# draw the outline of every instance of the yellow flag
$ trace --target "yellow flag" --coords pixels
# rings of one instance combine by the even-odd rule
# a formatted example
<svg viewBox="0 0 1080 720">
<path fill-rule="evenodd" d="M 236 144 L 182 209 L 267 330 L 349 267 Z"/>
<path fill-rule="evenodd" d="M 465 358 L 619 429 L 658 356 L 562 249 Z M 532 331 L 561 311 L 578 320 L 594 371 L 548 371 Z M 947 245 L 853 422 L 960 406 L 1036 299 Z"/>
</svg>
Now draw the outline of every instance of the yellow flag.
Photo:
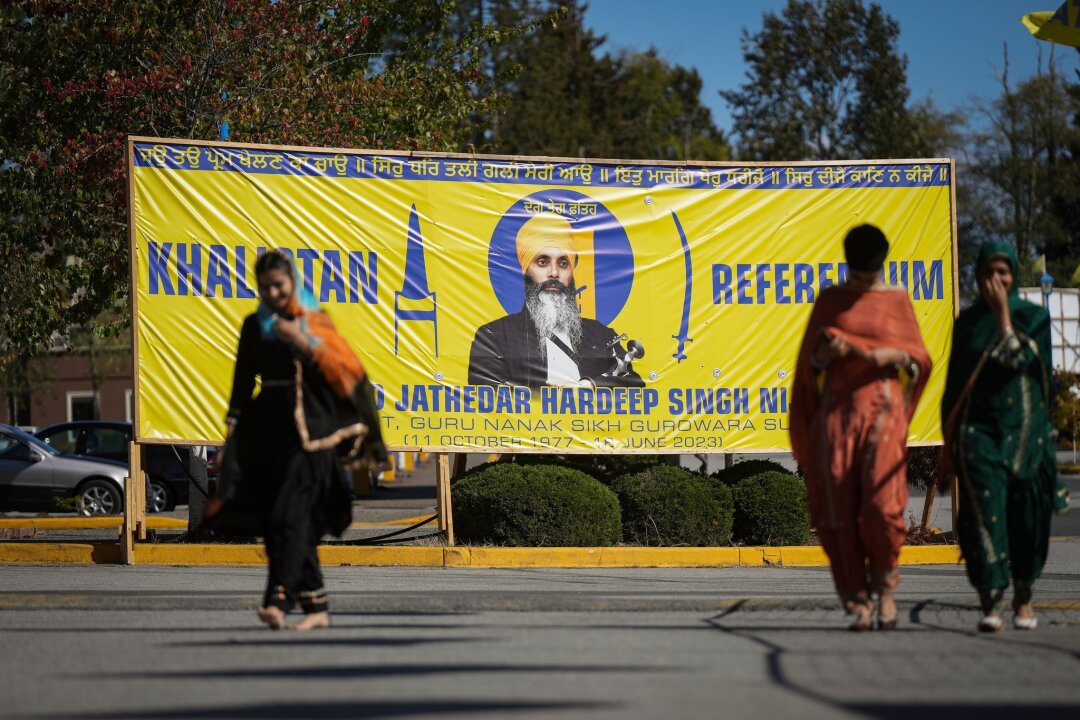
<svg viewBox="0 0 1080 720">
<path fill-rule="evenodd" d="M 1021 21 L 1025 26 L 1037 39 L 1080 48 L 1080 27 L 1078 23 L 1080 19 L 1080 4 L 1075 0 L 1067 0 L 1054 12 L 1047 11 L 1030 13 L 1022 17 Z"/>
</svg>

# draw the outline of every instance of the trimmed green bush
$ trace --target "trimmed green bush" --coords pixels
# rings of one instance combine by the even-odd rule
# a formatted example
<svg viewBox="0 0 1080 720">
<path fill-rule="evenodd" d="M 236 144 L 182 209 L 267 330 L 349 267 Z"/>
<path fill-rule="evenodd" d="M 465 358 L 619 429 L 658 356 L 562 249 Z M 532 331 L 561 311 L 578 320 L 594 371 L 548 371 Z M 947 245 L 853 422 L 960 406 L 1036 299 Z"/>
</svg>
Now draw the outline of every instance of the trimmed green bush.
<svg viewBox="0 0 1080 720">
<path fill-rule="evenodd" d="M 805 484 L 800 478 L 788 472 L 766 472 L 741 479 L 732 489 L 734 508 L 733 536 L 736 542 L 748 545 L 805 545 L 810 539 L 809 511 Z"/>
<path fill-rule="evenodd" d="M 621 519 L 618 501 L 614 493 L 595 479 L 581 472 L 563 467 L 539 465 L 524 466 L 513 463 L 496 463 L 461 478 L 451 488 L 455 531 L 460 541 L 517 546 L 559 546 L 576 547 L 609 546 L 621 541 Z"/>
<path fill-rule="evenodd" d="M 734 486 L 744 478 L 768 472 L 777 472 L 789 474 L 794 474 L 779 463 L 773 461 L 760 459 L 751 459 L 735 463 L 727 468 L 720 469 L 712 473 L 711 477 L 716 479 L 729 486 Z"/>
<path fill-rule="evenodd" d="M 732 501 L 730 490 L 719 485 L 714 489 L 705 477 L 681 468 L 657 464 L 638 472 L 618 477 L 612 481 L 611 488 L 617 494 L 622 511 L 623 535 L 627 542 L 650 546 L 713 546 L 730 544 L 732 523 Z"/>
</svg>

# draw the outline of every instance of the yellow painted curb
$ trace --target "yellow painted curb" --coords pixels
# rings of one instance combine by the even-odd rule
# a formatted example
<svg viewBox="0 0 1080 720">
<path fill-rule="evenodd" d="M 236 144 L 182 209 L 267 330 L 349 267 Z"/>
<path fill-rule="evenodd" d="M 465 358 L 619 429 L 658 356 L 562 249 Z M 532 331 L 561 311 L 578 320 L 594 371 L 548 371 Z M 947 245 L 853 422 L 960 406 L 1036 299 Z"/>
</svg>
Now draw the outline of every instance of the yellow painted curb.
<svg viewBox="0 0 1080 720">
<path fill-rule="evenodd" d="M 439 546 L 354 546 L 334 545 L 319 547 L 319 557 L 322 564 L 328 566 L 399 566 L 422 567 L 442 567 L 444 563 L 444 548 Z"/>
<path fill-rule="evenodd" d="M 656 548 L 634 547 L 569 548 L 565 547 L 535 548 L 478 547 L 446 547 L 446 567 L 499 568 L 540 568 L 547 567 L 570 568 L 661 567 L 731 567 L 740 565 L 740 548 Z"/>
<path fill-rule="evenodd" d="M 828 558 L 823 548 L 819 546 L 792 546 L 778 548 L 780 552 L 780 564 L 787 567 L 797 567 L 820 566 L 828 565 Z"/>
<path fill-rule="evenodd" d="M 40 529 L 44 530 L 121 528 L 122 520 L 121 516 L 107 516 L 103 517 L 41 517 L 7 518 L 0 519 L 0 529 Z M 146 526 L 151 529 L 160 529 L 187 528 L 189 522 L 183 519 L 168 517 L 148 517 Z"/>
<path fill-rule="evenodd" d="M 41 564 L 118 564 L 120 560 L 119 544 L 100 545 L 65 543 L 0 543 L 0 563 Z"/>
<path fill-rule="evenodd" d="M 961 553 L 958 545 L 926 545 L 922 546 L 902 546 L 899 560 L 900 564 L 955 564 L 961 562 Z"/>
<path fill-rule="evenodd" d="M 260 545 L 183 545 L 141 544 L 136 546 L 135 564 L 160 565 L 260 566 L 266 563 L 264 548 Z M 402 547 L 326 545 L 319 547 L 320 563 L 325 566 L 391 566 L 442 567 L 444 562 L 442 547 Z"/>
<path fill-rule="evenodd" d="M 495 568 L 759 567 L 768 566 L 807 567 L 828 565 L 827 557 L 820 546 L 692 548 L 611 547 L 605 548 L 541 548 L 325 545 L 319 548 L 320 561 L 327 566 L 385 566 Z M 255 566 L 266 564 L 265 554 L 262 545 L 194 544 L 167 544 L 141 543 L 135 547 L 135 563 L 149 565 L 188 565 Z M 40 543 L 0 542 L 0 563 L 97 564 L 119 563 L 119 546 L 111 544 Z M 912 546 L 903 548 L 900 557 L 901 564 L 951 564 L 961 561 L 957 546 Z"/>
<path fill-rule="evenodd" d="M 766 565 L 765 558 L 765 553 L 763 548 L 747 547 L 741 547 L 737 549 L 739 553 L 739 566 L 744 567 L 761 567 Z"/>
<path fill-rule="evenodd" d="M 135 544 L 135 564 L 184 566 L 191 565 L 260 566 L 267 564 L 263 545 L 189 544 Z"/>
</svg>

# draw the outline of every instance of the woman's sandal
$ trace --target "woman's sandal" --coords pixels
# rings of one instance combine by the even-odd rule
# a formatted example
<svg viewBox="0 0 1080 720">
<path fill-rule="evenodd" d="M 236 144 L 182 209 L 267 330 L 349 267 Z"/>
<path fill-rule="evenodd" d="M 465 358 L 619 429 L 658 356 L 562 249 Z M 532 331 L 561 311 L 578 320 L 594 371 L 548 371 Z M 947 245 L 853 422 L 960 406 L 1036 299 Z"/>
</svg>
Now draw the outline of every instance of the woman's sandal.
<svg viewBox="0 0 1080 720">
<path fill-rule="evenodd" d="M 1019 604 L 1013 604 L 1013 626 L 1018 630 L 1033 630 L 1039 626 L 1039 619 L 1035 615 L 1035 608 L 1032 608 L 1030 602 L 1023 602 Z M 1020 610 L 1027 610 L 1025 614 L 1020 614 Z"/>
<path fill-rule="evenodd" d="M 1004 627 L 1004 622 L 1001 614 L 987 614 L 978 622 L 978 628 L 979 632 L 990 633 L 994 633 L 1001 632 Z"/>
<path fill-rule="evenodd" d="M 890 616 L 886 616 L 882 611 L 885 607 L 885 603 L 879 600 L 878 617 L 876 629 L 880 631 L 890 631 L 896 629 L 898 620 L 898 612 L 895 601 L 891 601 L 892 612 Z"/>
<path fill-rule="evenodd" d="M 898 619 L 895 615 L 891 618 L 879 617 L 877 626 L 877 630 L 882 631 L 887 631 L 896 630 Z"/>
<path fill-rule="evenodd" d="M 853 606 L 851 610 L 856 616 L 855 621 L 849 626 L 849 630 L 856 632 L 865 632 L 873 629 L 873 606 L 871 602 L 866 604 L 857 604 Z"/>
<path fill-rule="evenodd" d="M 1038 621 L 1036 617 L 1026 617 L 1014 616 L 1013 624 L 1016 629 L 1023 630 L 1035 630 L 1038 625 Z"/>
</svg>

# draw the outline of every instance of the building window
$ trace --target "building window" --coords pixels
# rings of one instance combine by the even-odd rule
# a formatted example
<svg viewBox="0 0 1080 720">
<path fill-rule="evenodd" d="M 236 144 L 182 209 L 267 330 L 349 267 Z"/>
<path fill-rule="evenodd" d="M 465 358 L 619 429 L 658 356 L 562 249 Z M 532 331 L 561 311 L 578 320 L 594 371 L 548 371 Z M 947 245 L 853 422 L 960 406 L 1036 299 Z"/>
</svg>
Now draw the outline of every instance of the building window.
<svg viewBox="0 0 1080 720">
<path fill-rule="evenodd" d="M 133 422 L 133 395 L 132 390 L 125 390 L 125 404 L 126 422 Z"/>
<path fill-rule="evenodd" d="M 93 420 L 99 419 L 98 405 L 96 393 L 89 391 L 75 391 L 67 393 L 67 411 L 68 421 Z"/>
</svg>

